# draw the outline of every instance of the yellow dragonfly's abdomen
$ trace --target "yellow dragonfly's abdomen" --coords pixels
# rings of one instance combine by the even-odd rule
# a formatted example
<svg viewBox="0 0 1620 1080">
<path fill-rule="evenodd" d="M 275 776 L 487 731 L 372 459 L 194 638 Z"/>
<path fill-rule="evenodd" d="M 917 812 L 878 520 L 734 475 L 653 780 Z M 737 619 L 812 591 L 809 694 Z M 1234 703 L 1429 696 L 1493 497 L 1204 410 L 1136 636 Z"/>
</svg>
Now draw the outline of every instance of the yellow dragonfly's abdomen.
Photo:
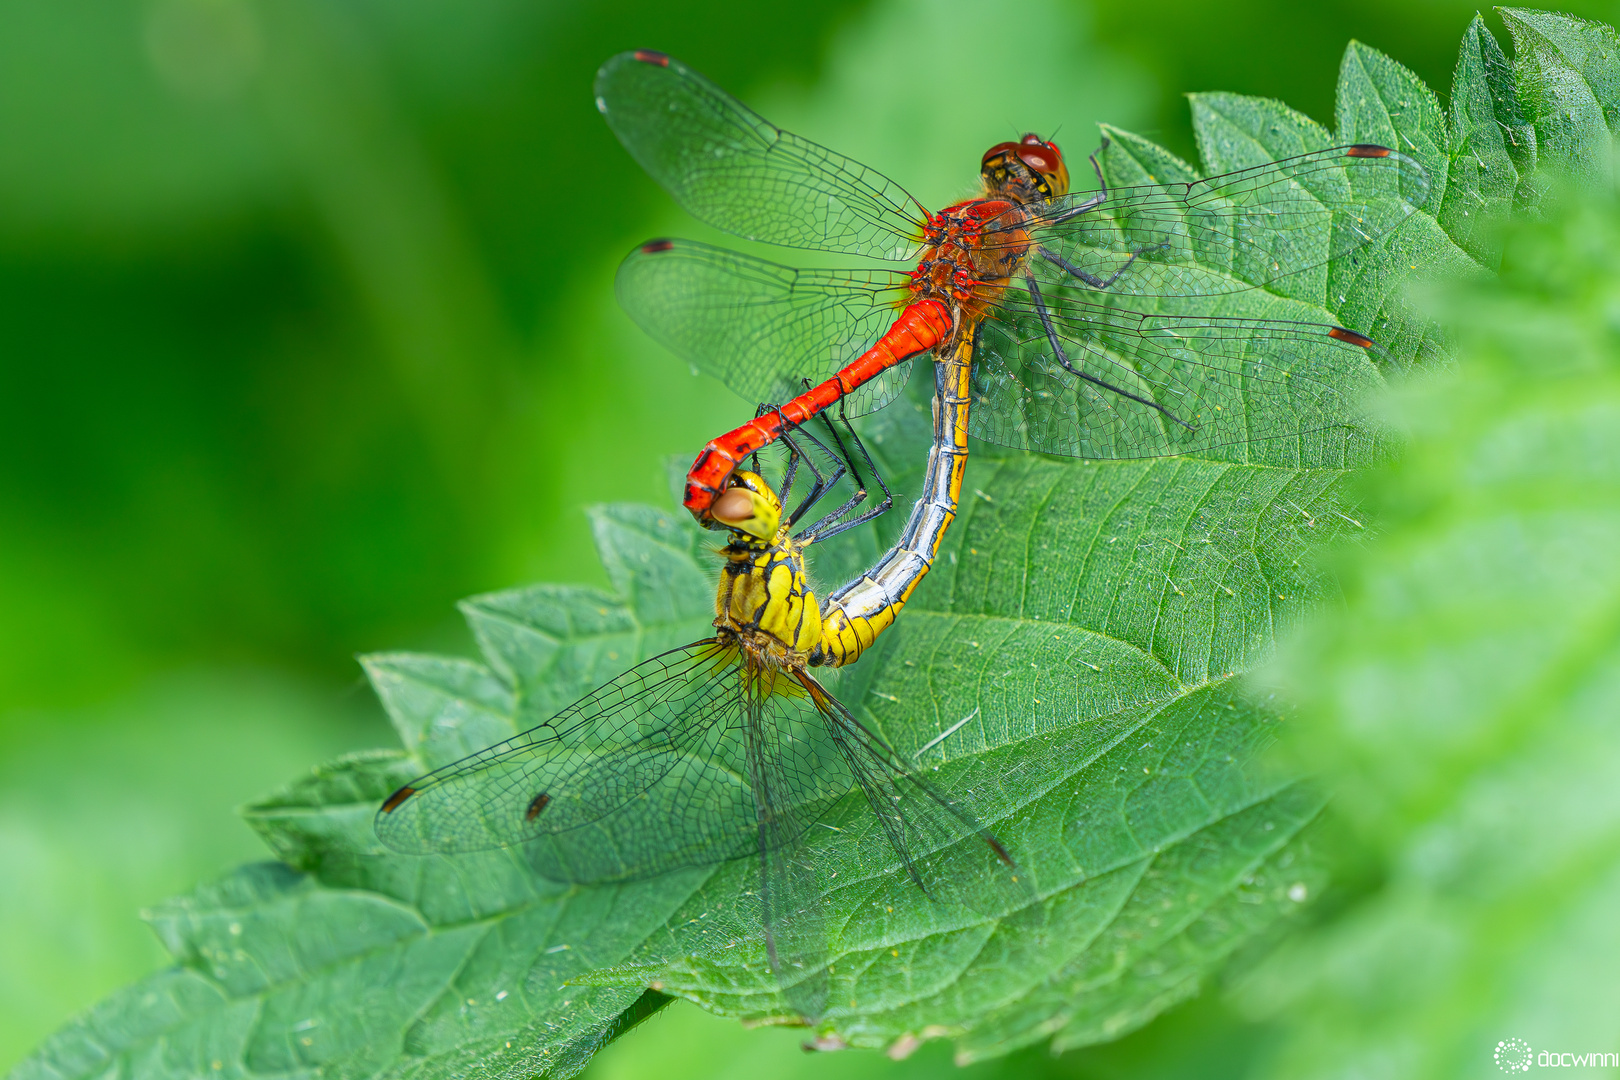
<svg viewBox="0 0 1620 1080">
<path fill-rule="evenodd" d="M 829 596 L 821 629 L 820 651 L 811 662 L 827 666 L 842 666 L 854 662 L 889 627 L 931 567 L 948 528 L 956 515 L 968 452 L 968 420 L 972 342 L 971 333 L 961 339 L 949 357 L 935 360 L 934 439 L 930 452 L 922 493 L 898 541 L 873 567 Z"/>
</svg>

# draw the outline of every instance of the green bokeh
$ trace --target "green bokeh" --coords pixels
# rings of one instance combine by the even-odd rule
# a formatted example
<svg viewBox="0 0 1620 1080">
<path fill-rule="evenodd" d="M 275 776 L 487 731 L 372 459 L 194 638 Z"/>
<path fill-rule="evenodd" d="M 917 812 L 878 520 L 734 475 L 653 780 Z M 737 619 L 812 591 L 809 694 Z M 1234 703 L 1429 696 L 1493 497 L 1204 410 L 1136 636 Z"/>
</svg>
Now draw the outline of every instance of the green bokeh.
<svg viewBox="0 0 1620 1080">
<path fill-rule="evenodd" d="M 388 0 L 147 0 L 117 4 L 17 0 L 0 11 L 0 438 L 0 843 L 10 857 L 0 897 L 0 1068 L 11 1064 L 68 1015 L 161 962 L 135 910 L 262 851 L 228 809 L 342 749 L 389 740 L 350 659 L 357 650 L 461 647 L 456 598 L 533 579 L 601 581 L 580 507 L 600 500 L 667 500 L 663 463 L 735 422 L 748 406 L 644 342 L 612 306 L 612 267 L 632 243 L 660 230 L 698 235 L 625 157 L 595 112 L 588 88 L 600 60 L 628 46 L 670 50 L 781 121 L 886 170 L 933 204 L 962 194 L 982 146 L 1031 126 L 1085 149 L 1105 118 L 1191 152 L 1181 92 L 1211 88 L 1268 95 L 1329 120 L 1338 57 L 1349 37 L 1370 41 L 1444 89 L 1470 4 L 1137 1 L 996 5 L 920 0 L 802 5 Z M 714 1054 L 798 1053 L 781 1033 L 746 1033 L 690 1011 L 660 1017 L 613 1054 L 686 1054 L 695 1077 Z M 937 81 L 940 109 L 911 118 L 873 107 L 895 84 Z M 1105 1054 L 1075 1068 L 1110 1076 Z M 1169 1031 L 1208 1020 L 1177 1013 Z"/>
</svg>

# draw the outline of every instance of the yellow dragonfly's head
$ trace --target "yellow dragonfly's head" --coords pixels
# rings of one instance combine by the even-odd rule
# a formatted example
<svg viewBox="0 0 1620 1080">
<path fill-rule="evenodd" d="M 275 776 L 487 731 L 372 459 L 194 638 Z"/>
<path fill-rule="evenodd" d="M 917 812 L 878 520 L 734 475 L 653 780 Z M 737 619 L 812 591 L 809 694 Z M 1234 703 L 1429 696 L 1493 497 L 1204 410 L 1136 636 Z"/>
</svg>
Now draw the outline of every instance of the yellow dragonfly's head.
<svg viewBox="0 0 1620 1080">
<path fill-rule="evenodd" d="M 981 174 L 988 194 L 1010 197 L 1022 202 L 1028 201 L 1031 193 L 1045 199 L 1052 199 L 1067 194 L 1070 180 L 1064 158 L 1054 141 L 1042 140 L 1036 133 L 1028 133 L 1018 142 L 1004 142 L 990 148 L 981 161 Z"/>
<path fill-rule="evenodd" d="M 781 524 L 782 510 L 780 502 L 769 484 L 759 474 L 739 469 L 729 479 L 726 490 L 714 503 L 711 510 L 712 518 L 728 528 L 768 543 L 774 542 Z"/>
</svg>

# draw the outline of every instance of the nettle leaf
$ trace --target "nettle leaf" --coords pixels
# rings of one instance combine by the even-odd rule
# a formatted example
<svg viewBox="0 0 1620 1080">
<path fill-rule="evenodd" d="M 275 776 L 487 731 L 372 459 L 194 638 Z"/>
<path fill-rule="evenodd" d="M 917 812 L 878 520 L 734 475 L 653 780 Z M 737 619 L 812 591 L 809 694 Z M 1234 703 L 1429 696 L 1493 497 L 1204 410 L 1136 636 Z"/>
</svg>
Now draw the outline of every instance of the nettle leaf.
<svg viewBox="0 0 1620 1080">
<path fill-rule="evenodd" d="M 1389 458 L 1393 445 L 1375 426 L 1357 425 L 1197 459 L 1086 464 L 976 447 L 962 509 L 935 569 L 893 631 L 834 685 L 841 698 L 988 822 L 1023 861 L 1040 901 L 991 916 L 933 903 L 906 881 L 870 813 L 851 795 L 812 842 L 834 881 L 832 1000 L 819 1037 L 903 1054 L 929 1038 L 951 1037 L 965 1061 L 1044 1041 L 1060 1049 L 1117 1037 L 1192 993 L 1236 951 L 1275 934 L 1327 882 L 1317 829 L 1322 793 L 1262 755 L 1288 713 L 1243 679 L 1327 587 L 1307 566 L 1320 546 L 1363 531 L 1346 489 L 1352 470 Z M 361 1076 L 572 1075 L 598 1046 L 676 994 L 729 1016 L 779 1020 L 787 1013 L 768 972 L 749 860 L 627 885 L 581 889 L 539 879 L 518 850 L 415 859 L 381 849 L 371 830 L 374 807 L 404 780 L 532 725 L 647 654 L 708 635 L 716 567 L 714 541 L 674 511 L 612 506 L 592 513 L 612 592 L 548 584 L 477 597 L 462 605 L 483 657 L 479 661 L 394 653 L 365 664 L 403 745 L 330 763 L 244 811 L 281 863 L 249 867 L 149 913 L 177 966 L 113 997 L 64 1029 L 17 1069 L 17 1079 L 262 1073 Z M 1214 314 L 1332 321 L 1371 333 L 1386 347 L 1370 361 L 1373 382 L 1442 353 L 1445 340 L 1401 299 L 1409 275 L 1482 277 L 1498 258 L 1488 223 L 1542 199 L 1538 160 L 1595 162 L 1614 104 L 1603 28 L 1541 13 L 1508 12 L 1518 50 L 1511 66 L 1478 20 L 1465 37 L 1449 111 L 1406 68 L 1360 44 L 1346 51 L 1334 132 L 1272 101 L 1216 93 L 1192 99 L 1202 166 L 1182 162 L 1145 139 L 1114 129 L 1100 165 L 1112 183 L 1181 179 L 1352 140 L 1390 143 L 1424 163 L 1433 182 L 1429 204 L 1393 234 L 1312 274 L 1213 301 Z M 866 437 L 903 494 L 921 470 L 928 431 L 926 404 L 912 395 L 870 420 Z M 899 528 L 901 512 L 813 561 L 822 582 L 839 581 Z"/>
<path fill-rule="evenodd" d="M 1532 194 L 1523 186 L 1535 167 L 1536 135 L 1515 93 L 1508 60 L 1478 14 L 1465 35 L 1455 72 L 1449 120 L 1453 134 L 1448 163 L 1451 181 L 1437 215 L 1443 227 L 1470 255 L 1488 265 L 1495 266 L 1492 223 L 1503 219 L 1513 207 L 1529 203 Z"/>
<path fill-rule="evenodd" d="M 1612 137 L 1620 128 L 1620 39 L 1610 26 L 1549 12 L 1524 9 L 1502 9 L 1501 14 L 1514 43 L 1514 72 L 1524 113 L 1536 133 L 1536 149 L 1540 164 L 1604 189 L 1613 181 Z"/>
</svg>

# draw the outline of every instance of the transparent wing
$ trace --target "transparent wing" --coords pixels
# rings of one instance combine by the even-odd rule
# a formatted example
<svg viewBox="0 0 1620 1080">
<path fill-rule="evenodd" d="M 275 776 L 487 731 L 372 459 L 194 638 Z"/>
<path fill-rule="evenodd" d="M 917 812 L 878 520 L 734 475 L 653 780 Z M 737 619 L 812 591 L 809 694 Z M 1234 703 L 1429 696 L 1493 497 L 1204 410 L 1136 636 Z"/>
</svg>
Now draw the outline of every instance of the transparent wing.
<svg viewBox="0 0 1620 1080">
<path fill-rule="evenodd" d="M 752 403 L 785 401 L 801 392 L 805 378 L 820 383 L 868 349 L 893 323 L 908 296 L 904 275 L 889 271 L 795 269 L 696 242 L 661 240 L 642 245 L 625 259 L 615 280 L 618 299 L 630 317 L 652 337 L 700 370 L 722 381 Z M 852 416 L 880 409 L 898 393 L 909 373 L 904 365 L 884 373 L 847 398 L 846 406 Z"/>
<path fill-rule="evenodd" d="M 585 882 L 643 877 L 681 866 L 722 861 L 753 851 L 756 839 L 753 801 L 739 771 L 743 761 L 736 734 L 741 719 L 737 651 L 708 640 L 654 657 L 611 680 L 544 724 L 420 778 L 393 795 L 378 812 L 375 831 L 387 846 L 407 853 L 462 852 L 532 842 L 537 867 L 550 878 Z"/>
<path fill-rule="evenodd" d="M 781 693 L 755 699 L 750 708 L 749 770 L 760 816 L 761 898 L 769 960 L 787 999 L 801 1015 L 813 1020 L 822 1014 L 829 989 L 828 896 L 838 882 L 815 864 L 815 849 L 802 842 L 811 826 L 828 816 L 838 798 L 858 786 L 898 859 L 908 890 L 915 884 L 932 899 L 999 916 L 1030 908 L 1036 896 L 1030 882 L 998 840 L 966 810 L 907 767 L 889 746 L 865 728 L 813 677 L 802 671 L 780 674 L 778 684 L 794 678 L 806 693 L 797 696 Z"/>
<path fill-rule="evenodd" d="M 785 846 L 847 791 L 852 781 L 804 689 L 778 671 L 749 669 L 737 649 L 707 640 L 651 658 L 605 684 L 546 723 L 413 781 L 389 798 L 377 814 L 376 831 L 387 846 L 406 853 L 454 853 L 525 844 L 539 873 L 555 879 L 585 883 L 642 878 L 686 866 L 712 864 L 760 852 L 762 843 Z"/>
<path fill-rule="evenodd" d="M 970 432 L 986 441 L 1039 452 L 1092 459 L 1140 458 L 1200 452 L 1222 447 L 1280 441 L 1358 422 L 1360 398 L 1381 381 L 1366 337 L 1330 325 L 1253 319 L 1145 314 L 1089 303 L 1070 293 L 1044 296 L 1039 306 L 1027 289 L 1010 289 L 1001 308 L 980 327 L 974 360 Z"/>
<path fill-rule="evenodd" d="M 1040 208 L 1027 228 L 1046 256 L 1035 258 L 1041 278 L 1120 295 L 1195 296 L 1234 292 L 1317 269 L 1390 231 L 1428 201 L 1430 186 L 1426 171 L 1415 160 L 1381 147 L 1358 145 L 1323 150 L 1190 183 L 1136 186 L 1067 195 Z"/>
<path fill-rule="evenodd" d="M 824 1012 L 829 987 L 826 897 L 812 854 L 802 841 L 807 831 L 853 784 L 816 705 L 802 691 L 794 696 L 749 694 L 745 705 L 748 715 L 747 762 L 759 823 L 760 884 L 759 895 L 769 963 L 788 1001 L 801 1016 L 814 1020 Z"/>
<path fill-rule="evenodd" d="M 769 243 L 907 261 L 918 248 L 925 211 L 906 191 L 878 172 L 772 125 L 679 61 L 649 50 L 616 55 L 599 71 L 595 85 L 597 106 L 629 154 L 693 216 L 740 236 Z"/>
<path fill-rule="evenodd" d="M 807 673 L 799 675 L 822 710 L 828 732 L 910 881 L 935 901 L 960 904 L 978 912 L 1000 916 L 1030 906 L 1036 897 L 1030 879 L 1001 841 L 963 805 L 926 780 Z"/>
</svg>

